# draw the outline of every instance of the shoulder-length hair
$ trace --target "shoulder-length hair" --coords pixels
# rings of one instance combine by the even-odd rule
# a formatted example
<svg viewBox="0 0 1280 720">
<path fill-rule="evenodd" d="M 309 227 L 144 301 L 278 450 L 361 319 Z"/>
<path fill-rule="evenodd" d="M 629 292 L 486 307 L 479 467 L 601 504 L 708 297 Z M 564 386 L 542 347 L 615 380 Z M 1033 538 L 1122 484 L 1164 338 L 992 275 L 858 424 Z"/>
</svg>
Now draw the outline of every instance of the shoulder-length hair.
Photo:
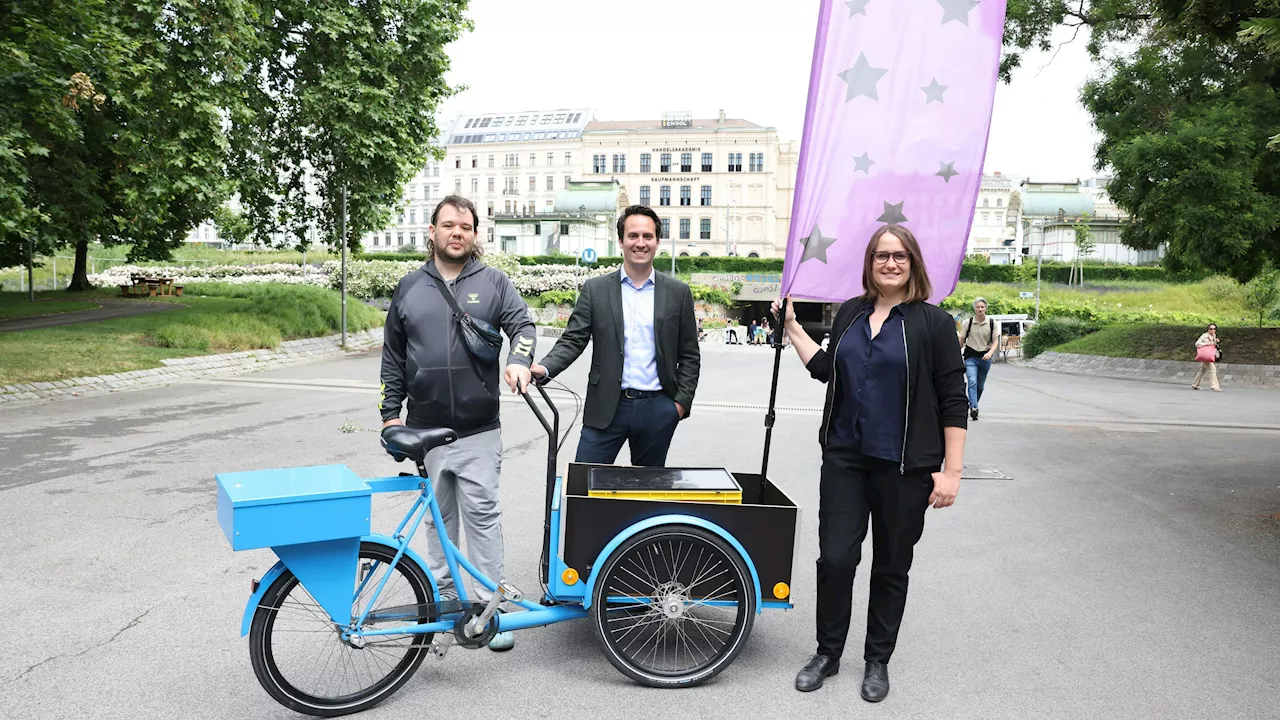
<svg viewBox="0 0 1280 720">
<path fill-rule="evenodd" d="M 925 263 L 918 241 L 910 230 L 900 225 L 890 224 L 879 228 L 871 237 L 865 252 L 863 274 L 863 285 L 867 299 L 874 299 L 880 296 L 880 288 L 874 273 L 874 254 L 881 238 L 885 235 L 891 233 L 901 241 L 909 256 L 909 275 L 904 302 L 910 303 L 926 301 L 932 295 L 933 289 L 926 270 Z"/>
</svg>

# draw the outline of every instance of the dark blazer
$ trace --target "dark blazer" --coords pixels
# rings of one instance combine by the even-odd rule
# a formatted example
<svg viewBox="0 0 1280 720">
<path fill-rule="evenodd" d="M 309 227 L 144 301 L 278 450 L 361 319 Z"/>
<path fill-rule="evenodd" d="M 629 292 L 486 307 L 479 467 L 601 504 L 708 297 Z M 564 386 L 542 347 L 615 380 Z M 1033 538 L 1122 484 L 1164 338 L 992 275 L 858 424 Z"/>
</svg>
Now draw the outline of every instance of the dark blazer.
<svg viewBox="0 0 1280 720">
<path fill-rule="evenodd" d="M 587 280 L 583 286 L 573 312 L 560 339 L 541 362 L 552 378 L 576 361 L 591 340 L 593 349 L 583 422 L 587 426 L 604 430 L 612 421 L 619 401 L 624 363 L 623 353 L 625 328 L 621 290 L 622 268 L 614 272 Z M 700 353 L 694 303 L 689 287 L 676 278 L 655 272 L 654 311 L 657 369 L 663 392 L 684 408 L 687 416 L 691 409 L 700 371 Z"/>
<path fill-rule="evenodd" d="M 927 469 L 935 473 L 943 463 L 945 452 L 944 427 L 967 428 L 968 403 L 966 389 L 965 366 L 956 346 L 954 321 L 946 311 L 924 301 L 905 305 L 903 330 L 907 354 L 907 424 L 900 470 Z M 827 350 L 818 350 L 806 365 L 812 377 L 828 384 L 818 442 L 825 448 L 839 382 L 848 380 L 840 378 L 835 357 L 841 338 L 860 315 L 871 311 L 873 304 L 861 297 L 843 302 L 834 319 Z"/>
</svg>

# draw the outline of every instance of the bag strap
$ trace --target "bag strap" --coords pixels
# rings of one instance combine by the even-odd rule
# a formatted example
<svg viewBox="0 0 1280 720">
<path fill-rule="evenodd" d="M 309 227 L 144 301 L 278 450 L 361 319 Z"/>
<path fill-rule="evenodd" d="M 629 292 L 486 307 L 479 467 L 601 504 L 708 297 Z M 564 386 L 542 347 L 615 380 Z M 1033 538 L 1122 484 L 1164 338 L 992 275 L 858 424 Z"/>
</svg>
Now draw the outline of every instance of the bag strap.
<svg viewBox="0 0 1280 720">
<path fill-rule="evenodd" d="M 461 310 L 452 293 L 446 286 L 446 280 L 433 278 L 437 287 L 450 307 L 459 332 L 461 332 L 461 325 L 463 317 L 469 317 L 465 312 Z M 465 339 L 461 342 L 471 361 L 471 365 L 484 387 L 488 390 L 488 383 L 480 369 L 478 361 Z"/>
<path fill-rule="evenodd" d="M 973 317 L 970 317 L 967 324 L 967 327 L 964 340 L 966 344 L 972 329 Z"/>
</svg>

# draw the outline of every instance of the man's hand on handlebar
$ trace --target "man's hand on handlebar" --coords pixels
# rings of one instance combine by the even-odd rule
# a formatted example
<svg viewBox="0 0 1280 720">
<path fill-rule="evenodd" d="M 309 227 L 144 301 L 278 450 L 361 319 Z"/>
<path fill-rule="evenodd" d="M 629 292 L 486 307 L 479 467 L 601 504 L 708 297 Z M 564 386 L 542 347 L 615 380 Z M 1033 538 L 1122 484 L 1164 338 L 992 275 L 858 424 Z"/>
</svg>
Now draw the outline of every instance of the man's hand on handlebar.
<svg viewBox="0 0 1280 720">
<path fill-rule="evenodd" d="M 535 362 L 530 366 L 530 371 L 533 377 L 533 381 L 540 386 L 544 386 L 550 381 L 550 377 L 546 367 Z"/>
<path fill-rule="evenodd" d="M 513 363 L 506 366 L 504 377 L 509 387 L 513 393 L 518 392 L 522 394 L 527 393 L 528 386 L 532 380 L 530 368 L 520 364 Z"/>
<path fill-rule="evenodd" d="M 398 418 L 393 418 L 388 420 L 384 421 L 382 428 L 384 429 L 391 426 L 404 425 L 403 421 Z"/>
</svg>

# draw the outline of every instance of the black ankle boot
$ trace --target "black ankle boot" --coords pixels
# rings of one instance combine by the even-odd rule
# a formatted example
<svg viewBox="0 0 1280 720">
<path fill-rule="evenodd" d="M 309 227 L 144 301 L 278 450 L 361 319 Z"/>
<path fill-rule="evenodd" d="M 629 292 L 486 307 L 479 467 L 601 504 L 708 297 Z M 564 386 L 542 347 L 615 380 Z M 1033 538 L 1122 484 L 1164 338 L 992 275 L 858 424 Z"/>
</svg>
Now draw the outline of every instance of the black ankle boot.
<svg viewBox="0 0 1280 720">
<path fill-rule="evenodd" d="M 821 655 L 814 655 L 798 674 L 795 683 L 796 689 L 802 692 L 809 692 L 820 688 L 827 677 L 836 675 L 839 670 L 839 659 Z"/>
<path fill-rule="evenodd" d="M 886 663 L 874 661 L 867 661 L 866 666 L 864 680 L 862 687 L 862 697 L 869 702 L 880 702 L 887 696 L 890 687 Z"/>
</svg>

